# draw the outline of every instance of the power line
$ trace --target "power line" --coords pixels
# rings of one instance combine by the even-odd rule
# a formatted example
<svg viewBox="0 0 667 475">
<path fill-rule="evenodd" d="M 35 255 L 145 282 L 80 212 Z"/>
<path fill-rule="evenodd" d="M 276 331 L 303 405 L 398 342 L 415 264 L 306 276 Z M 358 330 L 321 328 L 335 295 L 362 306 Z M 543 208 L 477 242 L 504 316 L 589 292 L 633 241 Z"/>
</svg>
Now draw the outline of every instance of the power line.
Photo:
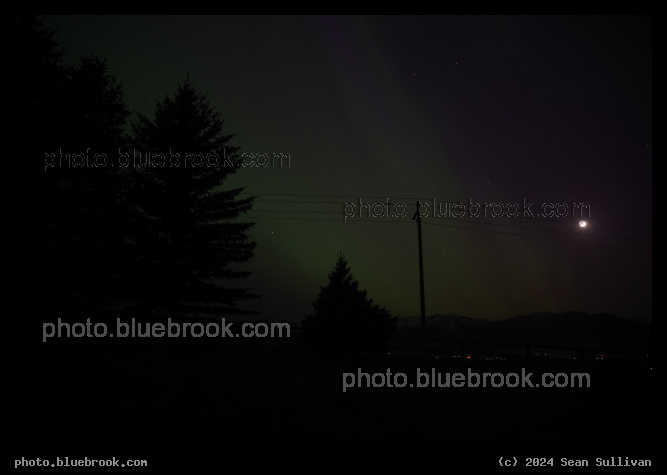
<svg viewBox="0 0 667 475">
<path fill-rule="evenodd" d="M 356 200 L 367 199 L 382 199 L 381 195 L 375 196 L 332 195 L 314 194 L 273 193 L 259 193 L 241 192 L 242 195 L 265 196 L 309 197 L 326 198 L 351 198 Z M 352 204 L 358 204 L 354 203 L 335 201 L 315 201 L 293 200 L 254 200 L 258 202 L 293 203 L 312 204 L 335 204 L 339 205 Z M 608 227 L 611 229 L 618 229 L 632 231 L 647 232 L 651 232 L 652 225 L 647 223 L 642 223 L 604 218 L 592 218 L 596 221 L 619 222 L 617 223 L 631 224 L 648 227 L 650 229 L 634 229 L 614 227 Z M 561 221 L 544 217 L 534 217 L 530 220 L 557 223 L 563 223 Z M 440 204 L 450 204 L 461 203 L 456 201 L 439 200 L 435 198 L 431 198 L 428 202 L 435 201 Z M 415 197 L 388 197 L 388 199 L 413 201 Z M 377 202 L 361 203 L 363 204 L 386 204 Z M 598 227 L 606 227 L 608 226 L 596 225 Z M 409 204 L 405 203 L 406 207 Z"/>
<path fill-rule="evenodd" d="M 562 239 L 544 236 L 529 235 L 517 233 L 504 232 L 495 230 L 483 229 L 449 225 L 441 223 L 432 223 L 424 222 L 425 225 L 441 226 L 467 230 L 487 232 L 512 236 L 524 237 L 538 239 L 544 239 L 557 241 L 601 246 L 639 251 L 650 251 L 650 249 L 645 249 L 601 243 Z M 341 219 L 321 218 L 278 217 L 274 216 L 251 216 L 248 218 L 255 219 L 293 220 L 304 221 L 324 221 L 345 222 Z M 345 223 L 357 223 L 361 222 L 368 223 L 384 223 L 407 224 L 412 223 L 409 221 L 383 220 L 372 219 L 366 220 L 349 220 Z M 542 231 L 550 231 L 545 229 L 539 229 Z"/>
<path fill-rule="evenodd" d="M 379 205 L 388 205 L 390 199 L 398 200 L 411 198 L 388 198 L 386 202 L 373 202 L 361 203 L 362 199 L 376 199 L 380 196 L 361 196 L 353 197 L 349 195 L 300 194 L 288 193 L 258 193 L 242 192 L 243 195 L 292 197 L 303 198 L 353 198 L 358 201 L 354 203 L 335 201 L 312 201 L 300 199 L 294 200 L 270 200 L 258 199 L 254 202 L 271 203 L 294 203 L 306 205 L 318 204 L 333 205 Z M 612 244 L 572 240 L 546 236 L 530 235 L 506 231 L 505 232 L 489 229 L 481 229 L 477 227 L 463 226 L 425 221 L 424 224 L 429 225 L 448 227 L 515 236 L 601 246 L 643 251 L 648 250 Z M 399 220 L 364 219 L 347 216 L 340 219 L 326 218 L 298 217 L 256 216 L 250 214 L 245 218 L 256 219 L 268 219 L 308 221 L 363 222 L 390 223 L 407 223 L 411 221 L 401 220 L 402 216 L 398 216 Z M 581 236 L 581 232 L 559 230 L 542 227 L 531 227 L 512 224 L 483 221 L 474 221 L 446 216 L 446 220 L 469 224 L 476 223 L 485 226 L 500 226 L 505 228 L 520 229 L 542 233 L 546 232 Z M 341 211 L 308 210 L 254 209 L 249 212 L 278 213 L 329 214 L 337 214 Z M 585 236 L 603 239 L 619 240 L 650 244 L 647 240 L 628 237 L 586 233 Z M 534 221 L 538 221 L 556 224 L 571 224 L 562 220 L 539 218 L 528 218 Z M 631 229 L 598 225 L 594 226 L 609 229 L 641 232 L 646 230 Z M 433 203 L 446 204 L 455 202 L 437 201 L 433 198 Z M 511 219 L 511 216 L 499 217 L 494 216 L 493 219 Z M 595 218 L 606 221 L 614 221 L 609 219 Z M 370 219 L 370 207 L 368 214 Z M 639 225 L 641 223 L 630 223 Z"/>
<path fill-rule="evenodd" d="M 575 235 L 581 235 L 580 232 L 551 229 L 540 227 L 531 227 L 515 225 L 503 223 L 492 223 L 484 221 L 473 221 L 455 218 L 446 218 L 450 221 L 466 223 L 476 223 L 487 226 L 498 226 L 506 228 L 522 229 L 531 231 L 535 231 Z M 275 213 L 296 213 L 319 214 L 337 214 L 341 211 L 301 210 L 283 210 L 257 209 L 252 211 Z M 651 243 L 648 240 L 618 236 L 612 236 L 600 234 L 586 233 L 586 236 L 607 239 L 612 239 L 621 240 L 644 243 Z M 364 219 L 348 217 L 347 219 L 329 219 L 332 221 L 357 222 L 382 222 L 386 223 L 391 222 L 408 222 L 399 220 L 393 220 Z M 249 216 L 258 219 L 281 219 L 276 217 L 268 216 L 262 217 L 258 216 Z M 437 224 L 429 222 L 426 224 Z M 469 228 L 472 229 L 480 229 L 478 228 Z M 308 218 L 301 218 L 305 220 Z"/>
<path fill-rule="evenodd" d="M 447 218 L 448 221 L 453 221 L 467 223 L 476 223 L 489 226 L 498 226 L 508 228 L 522 229 L 532 231 L 544 231 L 554 233 L 577 235 L 581 235 L 581 232 L 557 230 L 553 229 L 529 227 L 502 223 L 494 223 L 482 221 L 473 221 L 456 218 Z M 324 214 L 339 214 L 341 211 L 324 211 L 294 210 L 254 209 L 250 211 L 277 213 L 295 213 Z M 614 239 L 638 242 L 648 243 L 652 241 L 640 239 L 589 233 L 585 236 L 598 237 L 606 239 Z M 368 222 L 372 221 L 379 222 L 409 222 L 407 221 L 400 221 L 400 217 L 395 221 L 371 219 L 365 219 L 350 217 L 346 219 L 332 220 L 333 221 L 356 222 Z M 435 223 L 425 221 L 425 224 L 437 224 Z M 473 230 L 478 228 L 469 228 Z M 256 218 L 255 216 L 250 216 Z"/>
</svg>

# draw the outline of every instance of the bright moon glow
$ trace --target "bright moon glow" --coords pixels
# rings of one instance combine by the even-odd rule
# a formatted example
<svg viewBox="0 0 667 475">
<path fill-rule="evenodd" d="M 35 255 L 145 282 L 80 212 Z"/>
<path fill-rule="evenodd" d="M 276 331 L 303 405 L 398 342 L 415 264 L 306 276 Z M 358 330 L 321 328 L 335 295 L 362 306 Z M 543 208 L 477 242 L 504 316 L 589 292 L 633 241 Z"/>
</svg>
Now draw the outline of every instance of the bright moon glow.
<svg viewBox="0 0 667 475">
<path fill-rule="evenodd" d="M 582 220 L 579 222 L 579 226 L 583 228 L 584 227 L 586 227 L 587 223 L 587 222 Z"/>
</svg>

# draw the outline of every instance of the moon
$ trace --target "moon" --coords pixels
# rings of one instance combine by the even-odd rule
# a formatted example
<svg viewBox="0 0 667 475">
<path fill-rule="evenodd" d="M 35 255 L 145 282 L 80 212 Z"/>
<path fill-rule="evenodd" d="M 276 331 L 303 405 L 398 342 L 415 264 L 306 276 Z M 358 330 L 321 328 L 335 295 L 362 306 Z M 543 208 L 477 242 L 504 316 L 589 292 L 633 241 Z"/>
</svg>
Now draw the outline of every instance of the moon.
<svg viewBox="0 0 667 475">
<path fill-rule="evenodd" d="M 587 226 L 587 222 L 583 220 L 579 221 L 579 225 L 582 229 L 583 228 Z"/>
</svg>

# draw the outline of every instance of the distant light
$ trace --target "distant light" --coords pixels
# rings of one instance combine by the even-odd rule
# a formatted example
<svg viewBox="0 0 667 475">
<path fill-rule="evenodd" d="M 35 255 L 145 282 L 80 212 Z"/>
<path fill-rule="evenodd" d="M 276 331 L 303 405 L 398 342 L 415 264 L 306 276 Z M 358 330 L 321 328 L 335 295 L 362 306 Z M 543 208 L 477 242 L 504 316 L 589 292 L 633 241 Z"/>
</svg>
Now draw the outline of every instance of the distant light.
<svg viewBox="0 0 667 475">
<path fill-rule="evenodd" d="M 582 227 L 582 228 L 587 226 L 587 222 L 583 220 L 579 221 L 579 226 Z"/>
</svg>

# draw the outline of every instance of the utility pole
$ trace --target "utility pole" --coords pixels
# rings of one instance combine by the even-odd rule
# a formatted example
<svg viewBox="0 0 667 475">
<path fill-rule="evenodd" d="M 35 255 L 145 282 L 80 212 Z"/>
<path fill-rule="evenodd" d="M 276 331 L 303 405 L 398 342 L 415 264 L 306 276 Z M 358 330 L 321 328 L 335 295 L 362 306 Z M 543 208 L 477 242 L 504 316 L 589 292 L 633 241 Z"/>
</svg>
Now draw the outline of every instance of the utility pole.
<svg viewBox="0 0 667 475">
<path fill-rule="evenodd" d="M 412 215 L 412 219 L 417 221 L 418 229 L 418 239 L 419 261 L 420 285 L 421 316 L 422 344 L 423 350 L 425 346 L 425 308 L 424 285 L 423 260 L 422 243 L 421 221 L 420 212 L 420 200 L 418 199 L 416 203 L 417 208 L 415 213 Z"/>
</svg>

